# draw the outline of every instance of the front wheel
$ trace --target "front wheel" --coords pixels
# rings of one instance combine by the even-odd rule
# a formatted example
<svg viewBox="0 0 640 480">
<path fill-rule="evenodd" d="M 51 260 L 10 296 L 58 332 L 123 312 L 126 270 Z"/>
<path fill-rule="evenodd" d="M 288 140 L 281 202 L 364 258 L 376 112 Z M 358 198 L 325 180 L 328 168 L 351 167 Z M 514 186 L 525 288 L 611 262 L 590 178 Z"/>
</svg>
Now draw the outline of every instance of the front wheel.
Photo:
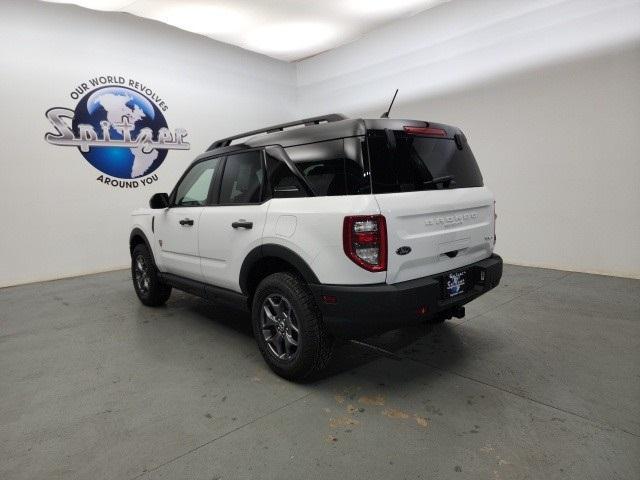
<svg viewBox="0 0 640 480">
<path fill-rule="evenodd" d="M 134 288 L 138 297 L 143 304 L 149 306 L 159 306 L 165 304 L 170 297 L 172 288 L 170 286 L 163 284 L 159 277 L 158 272 L 151 254 L 145 245 L 140 244 L 135 247 L 132 254 L 132 262 L 131 269 Z"/>
<path fill-rule="evenodd" d="M 252 320 L 254 335 L 264 359 L 272 370 L 282 377 L 291 380 L 302 380 L 324 369 L 330 360 L 334 341 L 326 331 L 318 308 L 313 297 L 304 283 L 291 273 L 281 272 L 266 277 L 259 285 L 254 295 L 252 309 Z"/>
</svg>

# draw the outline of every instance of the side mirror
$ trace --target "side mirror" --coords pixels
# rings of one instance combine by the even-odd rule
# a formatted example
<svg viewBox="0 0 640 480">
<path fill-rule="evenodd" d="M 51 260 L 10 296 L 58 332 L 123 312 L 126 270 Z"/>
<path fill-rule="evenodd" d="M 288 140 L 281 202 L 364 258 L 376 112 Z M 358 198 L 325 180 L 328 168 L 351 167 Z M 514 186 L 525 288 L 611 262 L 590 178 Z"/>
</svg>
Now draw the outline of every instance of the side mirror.
<svg viewBox="0 0 640 480">
<path fill-rule="evenodd" d="M 282 186 L 278 186 L 273 189 L 273 198 L 288 198 L 301 196 L 299 194 L 300 190 L 297 186 L 293 185 L 286 185 Z"/>
<path fill-rule="evenodd" d="M 151 209 L 163 209 L 169 207 L 169 197 L 167 193 L 156 193 L 150 198 L 149 205 Z"/>
</svg>

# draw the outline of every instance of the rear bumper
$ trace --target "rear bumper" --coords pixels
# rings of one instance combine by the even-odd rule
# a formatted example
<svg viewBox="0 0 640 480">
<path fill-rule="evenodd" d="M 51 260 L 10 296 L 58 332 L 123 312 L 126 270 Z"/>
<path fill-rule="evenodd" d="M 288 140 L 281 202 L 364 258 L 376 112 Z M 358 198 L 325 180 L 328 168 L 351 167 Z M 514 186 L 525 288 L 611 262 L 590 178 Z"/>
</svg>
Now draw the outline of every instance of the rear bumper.
<svg viewBox="0 0 640 480">
<path fill-rule="evenodd" d="M 494 255 L 486 259 L 455 270 L 396 284 L 346 285 L 309 285 L 321 310 L 325 324 L 334 336 L 350 338 L 365 336 L 415 324 L 438 316 L 448 314 L 498 285 L 502 275 L 503 263 L 500 256 Z M 441 279 L 449 273 L 463 269 L 468 270 L 468 280 L 471 284 L 467 291 L 453 298 L 444 298 Z M 325 303 L 324 296 L 335 297 L 336 303 Z"/>
</svg>

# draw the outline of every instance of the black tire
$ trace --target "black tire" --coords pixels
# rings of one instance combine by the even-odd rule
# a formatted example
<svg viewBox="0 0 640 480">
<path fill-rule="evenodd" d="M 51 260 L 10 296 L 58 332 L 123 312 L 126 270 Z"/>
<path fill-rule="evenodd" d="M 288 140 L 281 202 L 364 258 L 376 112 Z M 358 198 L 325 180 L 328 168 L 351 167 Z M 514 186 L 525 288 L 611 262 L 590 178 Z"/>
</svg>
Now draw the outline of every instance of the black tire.
<svg viewBox="0 0 640 480">
<path fill-rule="evenodd" d="M 254 334 L 262 355 L 269 366 L 274 372 L 285 379 L 299 381 L 310 378 L 325 368 L 329 362 L 333 348 L 333 339 L 328 333 L 322 321 L 321 314 L 310 291 L 304 282 L 296 276 L 287 272 L 281 272 L 270 275 L 262 280 L 255 292 L 252 305 L 252 322 Z M 263 321 L 269 316 L 263 310 L 269 299 L 273 300 L 278 298 L 286 300 L 290 307 L 294 317 L 289 323 L 290 327 L 295 321 L 298 331 L 294 334 L 297 345 L 294 353 L 284 355 L 288 358 L 279 358 L 272 343 L 268 343 L 265 337 L 269 336 L 265 329 L 277 327 L 264 327 Z M 281 336 L 282 341 L 286 343 L 285 337 L 288 333 Z M 294 333 L 292 329 L 285 331 Z"/>
<path fill-rule="evenodd" d="M 133 249 L 131 268 L 132 279 L 135 291 L 138 297 L 143 304 L 149 306 L 160 306 L 165 304 L 169 298 L 172 290 L 171 286 L 166 285 L 161 282 L 152 254 L 145 245 L 139 244 Z M 144 271 L 144 276 L 141 280 L 140 263 Z"/>
</svg>

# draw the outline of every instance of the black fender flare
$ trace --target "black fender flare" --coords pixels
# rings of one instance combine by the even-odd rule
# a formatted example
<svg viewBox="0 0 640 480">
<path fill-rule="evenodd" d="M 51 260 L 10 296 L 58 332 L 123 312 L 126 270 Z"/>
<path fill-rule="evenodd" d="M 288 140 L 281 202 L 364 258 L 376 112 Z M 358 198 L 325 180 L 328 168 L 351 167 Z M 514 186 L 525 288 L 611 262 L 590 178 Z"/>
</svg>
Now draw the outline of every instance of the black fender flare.
<svg viewBox="0 0 640 480">
<path fill-rule="evenodd" d="M 268 257 L 277 258 L 286 262 L 294 267 L 308 284 L 320 284 L 319 280 L 309 265 L 297 253 L 286 247 L 275 244 L 266 244 L 253 248 L 245 258 L 240 270 L 239 283 L 242 292 L 248 294 L 248 285 L 249 275 L 254 265 L 263 258 Z"/>
<path fill-rule="evenodd" d="M 146 235 L 140 228 L 136 227 L 137 228 L 133 228 L 130 234 L 129 241 L 130 253 L 132 253 L 133 247 L 132 249 L 133 241 L 134 237 L 141 237 L 153 259 L 153 251 L 151 247 L 150 243 Z"/>
</svg>

